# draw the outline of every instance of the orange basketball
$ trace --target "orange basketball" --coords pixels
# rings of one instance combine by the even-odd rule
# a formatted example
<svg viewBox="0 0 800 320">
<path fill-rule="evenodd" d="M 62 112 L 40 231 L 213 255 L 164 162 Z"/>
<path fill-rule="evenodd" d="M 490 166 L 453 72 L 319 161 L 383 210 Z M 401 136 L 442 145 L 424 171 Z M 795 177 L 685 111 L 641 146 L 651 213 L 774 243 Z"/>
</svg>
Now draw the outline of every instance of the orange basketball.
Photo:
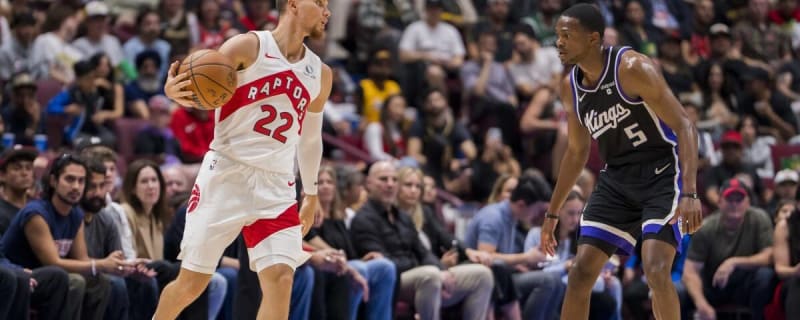
<svg viewBox="0 0 800 320">
<path fill-rule="evenodd" d="M 229 58 L 217 51 L 204 49 L 196 51 L 184 59 L 177 73 L 188 72 L 192 84 L 187 88 L 195 93 L 194 100 L 199 106 L 205 109 L 214 109 L 222 106 L 228 102 L 232 97 L 237 87 L 237 75 L 235 67 Z"/>
</svg>

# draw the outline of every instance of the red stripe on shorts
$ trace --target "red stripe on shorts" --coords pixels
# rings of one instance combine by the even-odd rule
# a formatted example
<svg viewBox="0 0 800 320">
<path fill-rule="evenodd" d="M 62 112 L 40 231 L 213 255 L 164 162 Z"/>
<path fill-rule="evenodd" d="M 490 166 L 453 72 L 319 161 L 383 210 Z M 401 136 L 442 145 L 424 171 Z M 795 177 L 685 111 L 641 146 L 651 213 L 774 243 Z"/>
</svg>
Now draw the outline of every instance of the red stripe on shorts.
<svg viewBox="0 0 800 320">
<path fill-rule="evenodd" d="M 299 225 L 300 223 L 297 204 L 293 204 L 277 217 L 273 219 L 261 219 L 248 226 L 245 226 L 242 231 L 247 248 L 254 248 L 259 243 L 273 234 L 285 229 Z"/>
</svg>

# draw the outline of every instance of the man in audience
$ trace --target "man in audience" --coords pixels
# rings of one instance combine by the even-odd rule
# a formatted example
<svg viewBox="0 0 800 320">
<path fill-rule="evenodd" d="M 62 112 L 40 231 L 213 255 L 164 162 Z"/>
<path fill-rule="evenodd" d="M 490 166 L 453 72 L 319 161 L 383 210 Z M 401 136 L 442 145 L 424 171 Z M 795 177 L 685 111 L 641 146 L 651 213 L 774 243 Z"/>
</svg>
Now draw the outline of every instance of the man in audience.
<svg viewBox="0 0 800 320">
<path fill-rule="evenodd" d="M 29 319 L 29 309 L 36 310 L 37 318 L 42 320 L 61 319 L 69 319 L 68 315 L 72 314 L 68 310 L 74 309 L 67 305 L 67 297 L 69 290 L 69 276 L 63 269 L 53 266 L 48 266 L 32 269 L 25 269 L 9 261 L 3 254 L 0 247 L 0 293 L 3 297 L 0 301 L 0 319 Z"/>
<path fill-rule="evenodd" d="M 176 109 L 172 115 L 170 126 L 175 138 L 179 143 L 183 157 L 184 163 L 199 163 L 209 148 L 210 143 L 213 138 L 214 130 L 214 124 L 215 110 L 203 110 L 195 108 L 190 108 L 182 107 Z"/>
<path fill-rule="evenodd" d="M 519 180 L 516 188 L 512 191 L 510 199 L 484 207 L 475 216 L 468 226 L 464 244 L 471 248 L 490 253 L 495 261 L 521 271 L 513 276 L 514 285 L 520 294 L 523 318 L 528 319 L 552 319 L 557 315 L 566 287 L 561 279 L 561 273 L 538 271 L 547 258 L 537 247 L 523 253 L 524 243 L 527 232 L 524 228 L 529 225 L 537 212 L 541 210 L 541 204 L 550 198 L 550 188 L 543 179 L 537 179 L 530 175 L 523 175 Z"/>
<path fill-rule="evenodd" d="M 36 20 L 32 14 L 28 13 L 21 13 L 13 15 L 10 26 L 12 30 L 11 39 L 3 39 L 3 45 L 0 49 L 0 81 L 6 82 L 11 78 L 13 74 L 26 70 L 30 70 L 32 66 L 30 62 L 32 44 L 38 33 L 36 24 Z"/>
<path fill-rule="evenodd" d="M 743 162 L 743 140 L 741 134 L 737 131 L 732 130 L 723 134 L 720 145 L 721 145 L 722 160 L 719 165 L 712 167 L 706 174 L 705 180 L 707 201 L 709 205 L 715 206 L 719 203 L 720 199 L 719 187 L 727 180 L 734 178 L 740 179 L 748 185 L 754 193 L 749 200 L 752 205 L 757 206 L 761 200 L 766 199 L 769 192 L 764 186 L 755 169 Z"/>
<path fill-rule="evenodd" d="M 121 251 L 116 251 L 101 260 L 92 259 L 88 256 L 84 234 L 82 211 L 77 207 L 84 193 L 87 172 L 86 165 L 76 156 L 65 154 L 54 161 L 47 175 L 43 177 L 44 190 L 42 200 L 31 201 L 13 219 L 0 244 L 6 257 L 13 263 L 31 269 L 46 266 L 58 266 L 70 273 L 70 289 L 84 287 L 86 291 L 82 298 L 70 293 L 67 306 L 76 306 L 81 304 L 71 299 L 83 300 L 82 307 L 75 308 L 73 318 L 82 316 L 86 319 L 102 319 L 107 305 L 110 287 L 108 280 L 103 274 L 122 274 L 129 265 L 125 261 Z"/>
<path fill-rule="evenodd" d="M 138 29 L 138 34 L 123 44 L 123 50 L 125 57 L 132 66 L 136 60 L 139 54 L 147 50 L 153 50 L 157 52 L 161 62 L 169 61 L 169 56 L 171 48 L 170 44 L 166 41 L 160 38 L 161 30 L 161 20 L 159 12 L 151 8 L 141 9 L 136 19 L 136 26 Z M 167 69 L 168 63 L 162 63 L 158 72 L 159 80 L 166 79 Z"/>
<path fill-rule="evenodd" d="M 125 115 L 143 119 L 150 119 L 150 110 L 148 103 L 152 97 L 164 94 L 163 84 L 159 74 L 159 68 L 166 63 L 167 60 L 162 59 L 157 51 L 151 50 L 147 50 L 138 54 L 135 58 L 135 66 L 137 71 L 138 77 L 127 84 L 124 91 L 126 108 Z"/>
<path fill-rule="evenodd" d="M 797 199 L 798 184 L 800 183 L 800 176 L 797 171 L 790 169 L 784 169 L 778 172 L 777 172 L 774 178 L 774 194 L 772 200 L 765 207 L 766 211 L 773 219 L 779 203 L 783 201 L 793 201 Z"/>
<path fill-rule="evenodd" d="M 32 76 L 28 73 L 23 71 L 13 75 L 10 83 L 11 95 L 9 96 L 8 103 L 2 112 L 5 123 L 5 131 L 14 134 L 14 143 L 31 146 L 34 145 L 34 138 L 36 134 L 45 134 L 44 115 L 42 107 L 36 99 L 38 87 Z"/>
<path fill-rule="evenodd" d="M 4 234 L 9 227 L 10 223 L 20 209 L 27 205 L 30 200 L 30 189 L 34 186 L 33 163 L 37 156 L 36 150 L 32 148 L 27 148 L 16 145 L 5 152 L 0 160 L 0 176 L 5 183 L 5 187 L 3 191 L 3 197 L 0 201 L 0 238 Z"/>
<path fill-rule="evenodd" d="M 99 159 L 85 159 L 89 168 L 89 178 L 87 182 L 86 193 L 81 202 L 81 207 L 84 212 L 83 222 L 85 238 L 89 257 L 101 259 L 111 254 L 122 250 L 120 236 L 115 225 L 113 209 L 106 205 L 106 168 Z M 146 261 L 137 260 L 122 273 L 118 275 L 109 275 L 111 283 L 111 292 L 110 299 L 106 314 L 106 319 L 125 319 L 129 317 L 133 319 L 145 319 L 153 316 L 158 300 L 158 285 L 155 277 L 155 272 L 145 266 Z"/>
<path fill-rule="evenodd" d="M 690 244 L 683 277 L 684 284 L 697 310 L 700 319 L 716 319 L 715 308 L 730 304 L 745 306 L 752 310 L 752 319 L 763 319 L 763 310 L 773 295 L 775 273 L 771 267 L 773 232 L 772 223 L 767 214 L 760 209 L 751 206 L 749 189 L 741 180 L 733 178 L 725 181 L 720 190 L 719 210 L 706 218 L 702 226 L 694 235 Z"/>
<path fill-rule="evenodd" d="M 491 270 L 483 265 L 475 264 L 460 265 L 445 270 L 437 258 L 423 246 L 416 229 L 409 215 L 399 211 L 395 204 L 398 189 L 396 168 L 391 162 L 382 161 L 374 163 L 370 168 L 366 184 L 369 199 L 359 210 L 352 222 L 350 231 L 357 254 L 362 256 L 370 252 L 378 252 L 393 262 L 400 274 L 400 283 L 399 300 L 413 302 L 414 308 L 421 319 L 439 319 L 440 308 L 462 303 L 464 319 L 485 319 L 487 314 L 494 284 Z"/>
<path fill-rule="evenodd" d="M 84 23 L 86 30 L 86 35 L 75 40 L 72 45 L 81 52 L 86 57 L 90 57 L 99 52 L 105 53 L 111 62 L 111 66 L 116 67 L 124 60 L 124 56 L 121 45 L 118 38 L 108 32 L 109 22 L 109 8 L 107 4 L 102 1 L 89 1 L 85 7 L 86 16 Z"/>
</svg>

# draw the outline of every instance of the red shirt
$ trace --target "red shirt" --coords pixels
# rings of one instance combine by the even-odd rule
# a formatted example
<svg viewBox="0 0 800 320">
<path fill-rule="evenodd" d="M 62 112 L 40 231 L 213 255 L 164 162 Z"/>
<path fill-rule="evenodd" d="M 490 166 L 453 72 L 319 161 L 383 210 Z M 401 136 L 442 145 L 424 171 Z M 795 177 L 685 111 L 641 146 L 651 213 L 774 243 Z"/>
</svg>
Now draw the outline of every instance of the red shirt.
<svg viewBox="0 0 800 320">
<path fill-rule="evenodd" d="M 193 162 L 200 162 L 205 154 L 209 150 L 209 146 L 214 136 L 214 118 L 215 112 L 212 110 L 208 110 L 208 118 L 204 120 L 199 119 L 185 108 L 180 108 L 173 113 L 170 125 L 176 139 L 179 141 L 182 153 L 187 160 Z"/>
</svg>

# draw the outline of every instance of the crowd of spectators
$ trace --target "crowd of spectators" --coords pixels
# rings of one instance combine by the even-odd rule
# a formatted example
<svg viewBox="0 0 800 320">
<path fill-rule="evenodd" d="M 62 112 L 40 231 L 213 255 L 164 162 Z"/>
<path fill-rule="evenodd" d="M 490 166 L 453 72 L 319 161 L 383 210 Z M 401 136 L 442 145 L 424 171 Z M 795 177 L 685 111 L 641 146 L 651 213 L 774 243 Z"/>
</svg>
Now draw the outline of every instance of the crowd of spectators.
<svg viewBox="0 0 800 320">
<path fill-rule="evenodd" d="M 605 46 L 626 45 L 651 57 L 699 130 L 699 183 L 706 220 L 697 234 L 683 238 L 671 272 L 681 300 L 683 318 L 713 319 L 746 314 L 753 319 L 789 319 L 800 314 L 800 213 L 796 213 L 800 178 L 800 2 L 793 0 L 535 0 L 344 0 L 328 2 L 331 13 L 326 38 L 306 42 L 334 71 L 333 89 L 325 111 L 325 163 L 319 174 L 320 214 L 303 245 L 313 257 L 296 271 L 292 292 L 290 319 L 550 319 L 557 318 L 576 248 L 580 217 L 602 165 L 595 150 L 560 214 L 558 255 L 550 258 L 537 249 L 543 214 L 567 144 L 566 123 L 558 83 L 571 68 L 558 61 L 554 28 L 560 12 L 577 1 L 597 4 L 607 24 L 603 37 Z M 151 319 L 161 289 L 177 275 L 187 205 L 200 162 L 213 137 L 215 112 L 182 107 L 162 95 L 167 66 L 196 50 L 218 48 L 226 39 L 249 30 L 273 29 L 279 21 L 273 0 L 1 0 L 0 5 L 0 148 L 0 297 L 0 319 Z M 254 319 L 260 297 L 257 276 L 250 270 L 242 237 L 229 246 L 205 293 L 181 315 L 187 319 Z M 637 256 L 613 256 L 592 291 L 591 319 L 648 319 L 650 311 L 649 290 Z"/>
</svg>

